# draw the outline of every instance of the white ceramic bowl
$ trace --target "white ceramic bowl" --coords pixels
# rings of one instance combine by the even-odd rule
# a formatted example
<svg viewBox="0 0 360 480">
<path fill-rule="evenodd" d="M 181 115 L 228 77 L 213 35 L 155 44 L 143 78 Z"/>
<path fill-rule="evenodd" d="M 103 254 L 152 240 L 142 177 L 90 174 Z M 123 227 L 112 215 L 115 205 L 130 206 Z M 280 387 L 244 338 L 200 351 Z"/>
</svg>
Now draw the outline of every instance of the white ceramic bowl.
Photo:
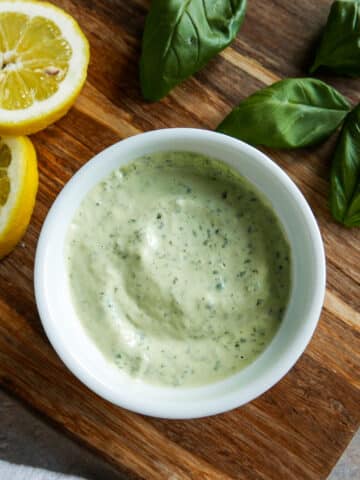
<svg viewBox="0 0 360 480">
<path fill-rule="evenodd" d="M 37 305 L 44 328 L 52 345 L 67 367 L 88 387 L 102 397 L 124 408 L 149 415 L 168 418 L 192 418 L 220 413 L 240 406 L 254 399 L 278 382 L 296 362 L 310 340 L 319 319 L 325 291 L 325 259 L 323 245 L 318 227 L 311 211 L 303 196 L 288 176 L 268 157 L 253 147 L 227 136 L 209 131 L 194 129 L 165 129 L 138 135 L 119 142 L 96 156 L 77 172 L 64 188 L 54 203 L 43 226 L 36 253 L 35 272 L 35 289 Z M 75 312 L 71 301 L 64 257 L 64 242 L 69 223 L 83 198 L 90 189 L 113 170 L 145 154 L 171 150 L 190 151 L 204 154 L 222 160 L 237 170 L 265 194 L 276 212 L 287 234 L 292 249 L 292 292 L 283 322 L 270 345 L 253 363 L 242 371 L 222 381 L 205 386 L 190 388 L 172 388 L 155 386 L 131 379 L 106 360 L 85 331 Z"/>
</svg>

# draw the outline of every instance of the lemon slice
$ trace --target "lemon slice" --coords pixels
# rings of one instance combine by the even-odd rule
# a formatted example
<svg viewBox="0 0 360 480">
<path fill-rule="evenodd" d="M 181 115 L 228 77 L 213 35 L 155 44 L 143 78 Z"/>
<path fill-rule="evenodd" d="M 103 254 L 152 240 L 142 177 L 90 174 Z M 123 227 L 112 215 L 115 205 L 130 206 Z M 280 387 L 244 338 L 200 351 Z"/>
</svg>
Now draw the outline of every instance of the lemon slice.
<svg viewBox="0 0 360 480">
<path fill-rule="evenodd" d="M 0 259 L 6 255 L 12 250 L 22 237 L 29 223 L 34 206 L 38 183 L 38 175 L 36 155 L 35 150 L 30 140 L 26 137 L 9 137 L 0 137 Z"/>
<path fill-rule="evenodd" d="M 86 79 L 89 56 L 89 47 L 88 42 L 76 21 L 62 10 L 45 2 L 22 0 L 0 1 L 0 135 L 25 135 L 39 131 L 66 114 L 78 95 Z"/>
</svg>

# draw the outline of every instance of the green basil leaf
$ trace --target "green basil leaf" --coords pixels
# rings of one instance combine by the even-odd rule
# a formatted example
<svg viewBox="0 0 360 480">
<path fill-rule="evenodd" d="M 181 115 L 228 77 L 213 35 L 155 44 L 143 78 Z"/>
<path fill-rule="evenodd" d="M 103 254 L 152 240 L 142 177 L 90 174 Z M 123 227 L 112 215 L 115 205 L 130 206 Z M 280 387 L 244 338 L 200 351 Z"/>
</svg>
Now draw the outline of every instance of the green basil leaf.
<svg viewBox="0 0 360 480">
<path fill-rule="evenodd" d="M 343 74 L 351 76 L 360 76 L 360 0 L 338 0 L 332 4 L 328 19 L 323 34 L 321 41 L 316 54 L 315 60 L 310 70 L 311 73 L 323 66 L 339 74 Z"/>
<path fill-rule="evenodd" d="M 142 54 L 140 62 L 140 77 L 142 92 L 145 99 L 153 101 L 161 99 L 176 85 L 203 67 L 213 56 L 221 51 L 233 41 L 239 30 L 245 15 L 247 0 L 153 0 L 146 21 L 142 45 Z"/>
<path fill-rule="evenodd" d="M 332 164 L 331 185 L 330 204 L 333 217 L 340 222 L 349 227 L 360 226 L 360 103 L 349 115 L 346 120 L 342 129 L 335 151 Z"/>
<path fill-rule="evenodd" d="M 315 144 L 327 138 L 339 126 L 350 110 L 350 106 L 346 99 L 337 91 L 320 80 L 309 78 L 287 79 L 276 83 L 255 93 L 240 103 L 224 120 L 218 127 L 218 131 L 238 138 L 254 145 L 262 145 L 275 148 L 296 148 Z"/>
</svg>

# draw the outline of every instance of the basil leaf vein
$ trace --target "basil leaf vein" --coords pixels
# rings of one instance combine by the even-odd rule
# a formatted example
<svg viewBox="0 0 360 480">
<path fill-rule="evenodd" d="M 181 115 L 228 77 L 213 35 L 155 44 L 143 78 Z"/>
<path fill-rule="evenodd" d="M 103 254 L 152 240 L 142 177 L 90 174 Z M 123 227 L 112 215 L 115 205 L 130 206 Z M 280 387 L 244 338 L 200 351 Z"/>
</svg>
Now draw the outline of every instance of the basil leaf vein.
<svg viewBox="0 0 360 480">
<path fill-rule="evenodd" d="M 311 73 L 315 72 L 319 67 L 325 67 L 336 73 L 351 76 L 360 76 L 360 0 L 337 0 L 332 4 L 326 25 L 318 48 L 316 54 L 314 62 L 310 70 Z"/>
<path fill-rule="evenodd" d="M 231 43 L 237 35 L 245 15 L 247 0 L 153 0 L 146 21 L 142 45 L 142 53 L 140 61 L 140 81 L 143 95 L 145 99 L 153 101 L 161 99 L 175 86 L 200 69 L 214 56 Z"/>
<path fill-rule="evenodd" d="M 349 115 L 344 124 L 336 146 L 332 164 L 330 203 L 331 211 L 334 218 L 341 223 L 349 227 L 360 226 L 360 103 Z"/>
<path fill-rule="evenodd" d="M 315 144 L 327 138 L 342 122 L 350 110 L 350 106 L 347 100 L 337 91 L 320 80 L 309 78 L 300 78 L 282 80 L 255 93 L 240 103 L 223 121 L 218 127 L 218 131 L 238 138 L 254 145 L 262 145 L 275 148 L 297 148 Z"/>
</svg>

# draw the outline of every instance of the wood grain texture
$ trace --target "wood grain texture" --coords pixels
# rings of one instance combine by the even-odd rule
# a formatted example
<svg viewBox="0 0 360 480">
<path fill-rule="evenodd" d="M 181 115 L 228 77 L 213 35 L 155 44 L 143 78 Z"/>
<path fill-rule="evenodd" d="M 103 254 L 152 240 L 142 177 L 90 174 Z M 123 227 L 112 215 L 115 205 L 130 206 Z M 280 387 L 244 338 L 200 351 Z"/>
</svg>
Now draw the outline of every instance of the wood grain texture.
<svg viewBox="0 0 360 480">
<path fill-rule="evenodd" d="M 305 75 L 313 45 L 327 16 L 330 1 L 250 0 L 247 16 L 241 32 L 233 45 L 210 62 L 207 67 L 156 104 L 145 103 L 140 96 L 137 68 L 142 30 L 149 2 L 145 0 L 56 0 L 57 4 L 76 17 L 90 39 L 92 56 L 87 84 L 75 106 L 63 120 L 33 137 L 39 158 L 40 188 L 33 218 L 22 244 L 0 264 L 0 385 L 20 397 L 71 434 L 110 461 L 131 478 L 168 479 L 320 480 L 325 478 L 360 424 L 360 230 L 343 228 L 332 221 L 328 208 L 330 154 L 334 139 L 317 148 L 294 152 L 266 151 L 290 176 L 301 189 L 311 206 L 319 223 L 327 253 L 327 291 L 323 313 L 314 337 L 301 359 L 283 380 L 260 398 L 240 409 L 215 417 L 189 421 L 168 421 L 142 417 L 109 404 L 87 390 L 64 367 L 45 338 L 35 307 L 32 278 L 35 247 L 42 223 L 52 202 L 67 180 L 96 153 L 118 140 L 143 131 L 159 128 L 180 126 L 214 128 L 236 103 L 257 89 L 280 78 Z M 353 103 L 359 102 L 359 81 L 332 77 L 322 77 L 350 98 Z"/>
</svg>

